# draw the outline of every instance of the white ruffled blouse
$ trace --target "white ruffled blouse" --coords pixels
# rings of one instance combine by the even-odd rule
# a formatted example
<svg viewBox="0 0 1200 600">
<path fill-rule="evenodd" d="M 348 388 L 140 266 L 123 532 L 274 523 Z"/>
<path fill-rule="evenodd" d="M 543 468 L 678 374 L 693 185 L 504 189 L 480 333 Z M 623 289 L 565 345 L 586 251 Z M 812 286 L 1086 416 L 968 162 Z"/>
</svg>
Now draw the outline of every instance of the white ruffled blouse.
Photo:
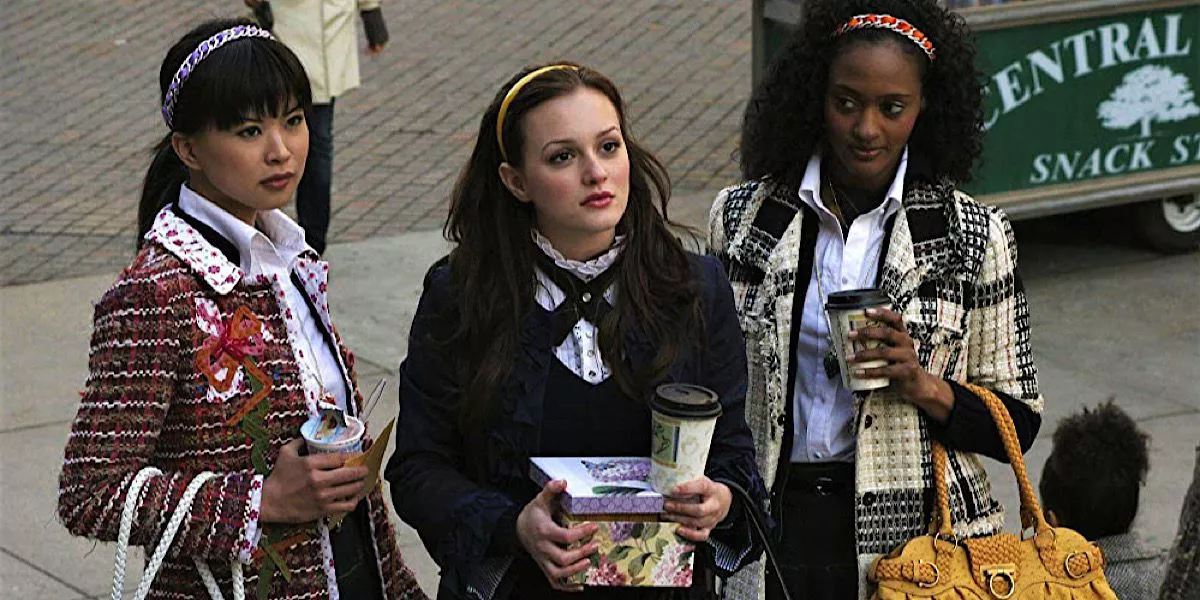
<svg viewBox="0 0 1200 600">
<path fill-rule="evenodd" d="M 611 370 L 600 354 L 597 325 L 581 318 L 574 326 L 569 336 L 554 351 L 556 358 L 573 373 L 594 386 L 610 378 Z M 554 261 L 556 265 L 585 281 L 590 281 L 610 268 L 622 252 L 624 236 L 617 236 L 612 247 L 602 255 L 587 261 L 577 261 L 568 259 L 551 246 L 551 242 L 535 229 L 532 236 L 538 248 Z M 541 307 L 549 311 L 555 310 L 565 299 L 566 295 L 545 273 L 537 269 L 538 286 L 535 299 Z M 615 284 L 605 291 L 605 298 L 611 304 L 616 304 L 616 289 Z"/>
</svg>

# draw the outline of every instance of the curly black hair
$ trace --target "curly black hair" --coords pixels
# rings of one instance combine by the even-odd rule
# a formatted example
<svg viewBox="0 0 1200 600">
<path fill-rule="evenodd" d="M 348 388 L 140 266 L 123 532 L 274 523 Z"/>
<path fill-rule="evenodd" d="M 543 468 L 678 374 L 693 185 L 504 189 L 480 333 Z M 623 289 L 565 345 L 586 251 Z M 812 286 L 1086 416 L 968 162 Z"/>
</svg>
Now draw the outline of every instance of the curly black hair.
<svg viewBox="0 0 1200 600">
<path fill-rule="evenodd" d="M 936 0 L 813 0 L 807 4 L 801 25 L 772 61 L 746 108 L 740 150 L 742 174 L 747 179 L 770 177 L 791 187 L 799 187 L 808 158 L 817 150 L 825 132 L 824 105 L 830 65 L 837 54 L 849 44 L 890 40 L 901 42 L 898 46 L 927 64 L 923 77 L 924 110 L 917 120 L 909 144 L 911 150 L 922 158 L 934 177 L 962 184 L 970 181 L 972 169 L 981 153 L 983 137 L 982 77 L 975 64 L 976 50 L 972 36 L 963 18 L 939 5 Z M 833 32 L 853 16 L 867 13 L 882 13 L 905 19 L 925 34 L 935 44 L 936 60 L 929 61 L 920 48 L 891 31 L 863 28 L 835 38 Z"/>
<path fill-rule="evenodd" d="M 1039 486 L 1044 509 L 1054 512 L 1060 525 L 1072 528 L 1089 539 L 1128 532 L 1138 509 L 1140 490 L 1149 468 L 1148 447 L 1149 436 L 1140 430 L 1132 419 L 1110 400 L 1091 410 L 1087 409 L 1063 419 L 1053 434 L 1053 449 L 1046 462 Z"/>
</svg>

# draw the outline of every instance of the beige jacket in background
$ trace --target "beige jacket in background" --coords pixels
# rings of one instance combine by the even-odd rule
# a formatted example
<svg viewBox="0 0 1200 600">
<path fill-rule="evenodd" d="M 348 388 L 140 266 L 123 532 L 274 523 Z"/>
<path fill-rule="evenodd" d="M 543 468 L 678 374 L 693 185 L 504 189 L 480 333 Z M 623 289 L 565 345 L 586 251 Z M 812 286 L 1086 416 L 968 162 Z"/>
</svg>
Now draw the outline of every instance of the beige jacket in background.
<svg viewBox="0 0 1200 600">
<path fill-rule="evenodd" d="M 296 54 L 303 65 L 311 82 L 314 104 L 325 104 L 360 84 L 356 26 L 361 11 L 379 8 L 381 0 L 270 0 L 274 18 L 273 34 Z"/>
</svg>

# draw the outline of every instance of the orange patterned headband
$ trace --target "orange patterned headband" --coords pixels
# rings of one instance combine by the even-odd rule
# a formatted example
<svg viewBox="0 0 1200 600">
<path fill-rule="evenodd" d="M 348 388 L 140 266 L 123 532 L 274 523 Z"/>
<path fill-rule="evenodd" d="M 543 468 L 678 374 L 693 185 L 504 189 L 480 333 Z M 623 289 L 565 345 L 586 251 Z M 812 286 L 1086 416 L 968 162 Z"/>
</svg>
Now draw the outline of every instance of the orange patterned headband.
<svg viewBox="0 0 1200 600">
<path fill-rule="evenodd" d="M 870 28 L 877 29 L 887 29 L 906 37 L 916 44 L 928 57 L 931 61 L 935 59 L 935 50 L 932 41 L 913 25 L 907 21 L 890 15 L 882 14 L 864 14 L 852 17 L 848 22 L 838 28 L 834 33 L 834 37 L 839 37 L 851 31 Z"/>
</svg>

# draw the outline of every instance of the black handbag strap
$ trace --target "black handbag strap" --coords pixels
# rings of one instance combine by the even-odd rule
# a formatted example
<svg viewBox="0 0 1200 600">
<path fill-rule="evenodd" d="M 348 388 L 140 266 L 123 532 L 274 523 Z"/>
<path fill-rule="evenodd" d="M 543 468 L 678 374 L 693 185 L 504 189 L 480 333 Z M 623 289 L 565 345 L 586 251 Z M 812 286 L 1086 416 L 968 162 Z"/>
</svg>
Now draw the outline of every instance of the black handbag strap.
<svg viewBox="0 0 1200 600">
<path fill-rule="evenodd" d="M 759 506 L 745 489 L 736 483 L 728 480 L 718 480 L 729 488 L 742 502 L 746 509 L 745 513 L 751 522 L 753 532 L 762 541 L 768 562 L 778 581 L 780 590 L 783 595 L 784 600 L 793 600 L 785 582 L 773 550 L 772 540 L 767 531 L 764 523 L 765 519 Z"/>
</svg>

